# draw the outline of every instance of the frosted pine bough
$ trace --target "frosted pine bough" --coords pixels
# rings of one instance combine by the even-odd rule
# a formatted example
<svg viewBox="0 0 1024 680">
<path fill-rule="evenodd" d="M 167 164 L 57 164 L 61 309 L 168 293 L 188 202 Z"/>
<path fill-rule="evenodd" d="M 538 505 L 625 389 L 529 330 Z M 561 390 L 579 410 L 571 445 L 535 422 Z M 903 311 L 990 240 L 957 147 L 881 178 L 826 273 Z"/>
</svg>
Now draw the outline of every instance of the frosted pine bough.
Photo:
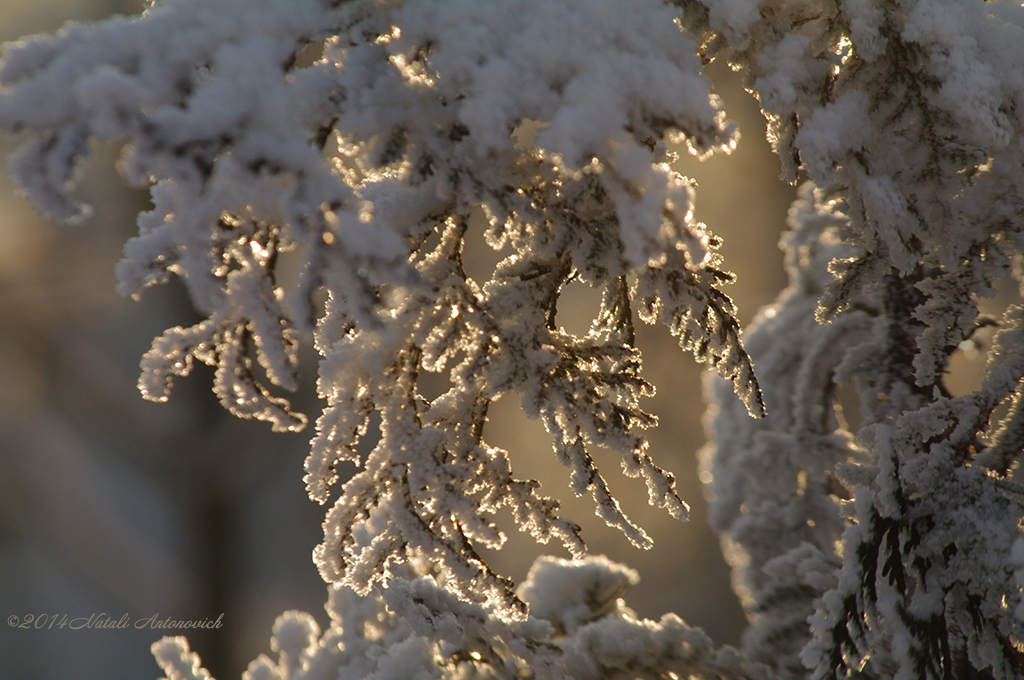
<svg viewBox="0 0 1024 680">
<path fill-rule="evenodd" d="M 322 356 L 319 389 L 326 402 L 305 470 L 310 496 L 330 506 L 316 560 L 331 588 L 331 628 L 320 633 L 308 615 L 284 614 L 273 631 L 277 662 L 261 656 L 249 669 L 249 678 L 618 677 L 1009 678 L 1023 676 L 1021 491 L 1008 476 L 1024 443 L 1022 310 L 1008 308 L 991 343 L 987 373 L 978 392 L 955 396 L 942 383 L 950 356 L 988 322 L 977 309 L 999 278 L 1020 276 L 1024 11 L 1014 3 L 959 0 L 890 2 L 415 0 L 384 2 L 164 0 L 133 21 L 121 19 L 11 46 L 0 68 L 0 125 L 27 134 L 12 173 L 41 210 L 63 220 L 81 214 L 66 192 L 93 139 L 122 145 L 125 179 L 151 188 L 153 200 L 118 272 L 122 292 L 133 295 L 176 274 L 207 321 L 166 331 L 144 358 L 140 389 L 160 401 L 197 360 L 216 367 L 215 391 L 229 411 L 293 430 L 307 422 L 275 391 L 295 387 L 296 344 L 311 333 Z M 592 494 L 599 514 L 641 547 L 650 539 L 623 515 L 587 450 L 596 445 L 622 450 L 625 473 L 645 478 L 651 502 L 685 519 L 672 477 L 652 462 L 640 430 L 655 423 L 638 402 L 649 391 L 633 336 L 634 316 L 663 324 L 732 384 L 710 389 L 718 405 L 709 412 L 712 513 L 734 559 L 751 624 L 741 650 L 722 649 L 674 616 L 640 622 L 618 599 L 635 575 L 605 559 L 541 560 L 519 588 L 487 566 L 475 549 L 504 542 L 492 519 L 503 507 L 541 542 L 556 537 L 575 558 L 584 556 L 578 529 L 532 482 L 515 479 L 508 453 L 485 443 L 489 403 L 518 394 L 528 415 L 543 419 L 575 492 Z M 691 218 L 692 186 L 668 167 L 680 143 L 699 155 L 730 149 L 737 137 L 700 70 L 714 58 L 732 63 L 760 102 L 786 178 L 809 178 L 784 240 L 791 285 L 756 323 L 742 348 L 713 234 Z M 578 278 L 603 292 L 602 308 L 586 338 L 564 333 L 555 322 L 560 288 Z M 510 251 L 486 282 L 467 277 L 461 260 L 471 213 L 484 209 L 489 244 Z M 167 639 L 153 648 L 169 679 L 204 677 L 183 639 Z M 837 391 L 849 384 L 859 397 L 861 421 L 852 433 L 836 413 Z M 418 386 L 424 371 L 450 376 L 451 390 L 428 401 Z M 376 411 L 382 437 L 365 461 L 355 451 Z M 300 276 L 286 280 L 279 265 L 285 252 L 305 261 Z M 337 469 L 348 460 L 361 470 L 340 486 Z"/>
</svg>

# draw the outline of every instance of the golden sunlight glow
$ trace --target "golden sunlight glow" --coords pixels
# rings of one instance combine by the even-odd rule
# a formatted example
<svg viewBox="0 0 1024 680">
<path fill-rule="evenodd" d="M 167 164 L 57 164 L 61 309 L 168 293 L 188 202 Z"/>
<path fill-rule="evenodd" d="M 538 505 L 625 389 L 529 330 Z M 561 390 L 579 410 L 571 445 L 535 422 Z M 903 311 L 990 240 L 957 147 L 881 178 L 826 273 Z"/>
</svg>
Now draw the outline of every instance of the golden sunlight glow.
<svg viewBox="0 0 1024 680">
<path fill-rule="evenodd" d="M 836 53 L 840 58 L 840 64 L 833 67 L 833 74 L 838 75 L 842 64 L 843 66 L 852 54 L 852 43 L 848 36 L 843 36 L 838 43 Z"/>
</svg>

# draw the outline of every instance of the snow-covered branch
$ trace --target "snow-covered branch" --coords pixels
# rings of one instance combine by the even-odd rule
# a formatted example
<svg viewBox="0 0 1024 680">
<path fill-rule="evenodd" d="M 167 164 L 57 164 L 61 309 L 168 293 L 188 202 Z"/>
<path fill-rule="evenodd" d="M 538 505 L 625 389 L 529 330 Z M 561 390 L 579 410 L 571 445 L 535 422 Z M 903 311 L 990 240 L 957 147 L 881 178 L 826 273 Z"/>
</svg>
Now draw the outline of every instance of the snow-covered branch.
<svg viewBox="0 0 1024 680">
<path fill-rule="evenodd" d="M 307 615 L 284 614 L 274 632 L 278 661 L 258 659 L 247 677 L 743 677 L 1018 677 L 1024 674 L 1021 506 L 1011 474 L 1023 443 L 1021 306 L 1009 307 L 993 340 L 981 388 L 958 397 L 944 383 L 952 355 L 989 322 L 978 309 L 1002 277 L 1020 279 L 1024 205 L 1024 9 L 1006 0 L 684 0 L 160 0 L 137 19 L 117 19 L 7 46 L 0 68 L 0 127 L 25 135 L 11 174 L 43 212 L 68 221 L 83 214 L 68 196 L 94 141 L 118 145 L 125 180 L 151 189 L 152 201 L 117 273 L 126 295 L 179 276 L 206 320 L 164 333 L 143 358 L 140 389 L 160 402 L 198 360 L 216 368 L 214 391 L 231 412 L 295 431 L 307 423 L 281 394 L 296 387 L 297 345 L 312 340 L 321 355 L 318 390 L 325 401 L 305 469 L 310 497 L 330 506 L 315 560 L 332 589 L 332 629 L 321 633 Z M 631 572 L 605 561 L 540 562 L 521 588 L 486 564 L 479 549 L 506 542 L 495 518 L 502 508 L 541 543 L 556 537 L 577 560 L 586 554 L 578 526 L 511 467 L 516 456 L 486 442 L 489 405 L 517 395 L 528 415 L 544 422 L 575 493 L 592 495 L 599 515 L 642 548 L 651 541 L 623 512 L 591 455 L 596 446 L 619 450 L 625 474 L 644 478 L 651 503 L 684 520 L 689 509 L 641 432 L 657 422 L 640 404 L 654 389 L 643 373 L 633 318 L 662 325 L 728 382 L 712 383 L 706 460 L 714 526 L 722 532 L 751 621 L 742 650 L 720 649 L 674 616 L 639 622 L 617 599 Z M 731 150 L 739 138 L 701 69 L 715 59 L 728 61 L 760 103 L 785 179 L 807 179 L 783 240 L 790 285 L 742 340 L 716 236 L 692 217 L 694 184 L 671 168 L 679 149 L 701 156 Z M 568 333 L 557 322 L 561 291 L 580 280 L 602 294 L 602 306 L 585 337 Z M 184 642 L 175 638 L 153 648 L 169 678 L 204 677 Z M 475 228 L 503 257 L 480 281 L 462 266 L 467 236 Z M 446 391 L 426 398 L 424 374 L 447 376 Z M 365 457 L 357 446 L 379 422 L 379 439 Z M 358 471 L 341 483 L 346 462 Z"/>
</svg>

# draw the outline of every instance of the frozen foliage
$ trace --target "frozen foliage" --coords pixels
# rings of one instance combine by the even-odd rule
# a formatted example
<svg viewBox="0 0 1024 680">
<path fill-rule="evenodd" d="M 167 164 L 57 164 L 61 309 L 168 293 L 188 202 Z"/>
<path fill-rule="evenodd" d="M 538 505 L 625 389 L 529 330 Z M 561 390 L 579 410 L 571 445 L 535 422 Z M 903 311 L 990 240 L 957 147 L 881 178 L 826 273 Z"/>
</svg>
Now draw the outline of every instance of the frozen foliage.
<svg viewBox="0 0 1024 680">
<path fill-rule="evenodd" d="M 250 665 L 244 680 L 290 680 L 321 678 L 364 678 L 376 680 L 423 680 L 445 678 L 574 678 L 578 680 L 659 679 L 673 672 L 676 676 L 721 679 L 761 677 L 764 668 L 744 662 L 735 650 L 726 646 L 716 651 L 703 631 L 686 626 L 678 617 L 668 613 L 660 621 L 638 620 L 620 598 L 635 573 L 603 558 L 589 558 L 575 562 L 542 557 L 519 590 L 533 613 L 527 620 L 510 621 L 483 606 L 461 600 L 422 573 L 422 563 L 405 563 L 387 586 L 371 596 L 360 596 L 344 586 L 331 586 L 327 608 L 332 624 L 322 635 L 312 617 L 302 612 L 286 612 L 275 623 L 270 647 L 279 655 L 276 661 L 263 654 Z M 169 680 L 205 680 L 208 676 L 198 667 L 183 638 L 166 639 L 154 645 L 154 651 Z"/>
<path fill-rule="evenodd" d="M 727 534 L 726 556 L 738 571 L 741 598 L 752 619 L 744 640 L 752 657 L 777 666 L 783 675 L 801 676 L 803 668 L 799 655 L 808 638 L 807 617 L 813 613 L 815 600 L 835 583 L 834 571 L 841 565 L 833 549 L 845 526 L 834 496 L 843 491 L 834 474 L 837 464 L 860 458 L 849 434 L 839 429 L 831 405 L 836 387 L 834 374 L 842 369 L 845 351 L 870 337 L 871 319 L 861 312 L 844 314 L 827 326 L 814 320 L 819 298 L 829 278 L 827 267 L 831 260 L 848 254 L 849 246 L 839 241 L 836 232 L 843 222 L 835 216 L 815 210 L 808 185 L 791 212 L 792 231 L 783 239 L 791 282 L 776 304 L 762 311 L 745 340 L 764 386 L 768 417 L 757 422 L 735 412 L 734 405 L 722 397 L 719 385 L 708 383 L 720 402 L 716 416 L 709 420 L 712 442 L 702 453 L 710 477 L 712 527 Z M 778 341 L 791 333 L 793 341 Z"/>
<path fill-rule="evenodd" d="M 722 54 L 745 72 L 769 119 L 769 134 L 790 178 L 801 168 L 813 182 L 791 212 L 791 231 L 783 240 L 792 285 L 761 316 L 746 341 L 765 392 L 768 419 L 753 423 L 722 398 L 704 463 L 713 477 L 713 521 L 725 533 L 752 621 L 743 651 L 774 666 L 781 676 L 845 677 L 849 674 L 901 678 L 1020 677 L 1024 672 L 1021 642 L 1020 495 L 1006 476 L 1020 452 L 1020 310 L 1014 306 L 998 324 L 982 389 L 960 397 L 950 394 L 942 379 L 951 355 L 991 320 L 979 317 L 978 298 L 994 295 L 993 281 L 1019 271 L 1021 176 L 1021 8 L 1004 2 L 857 2 L 844 3 L 791 2 L 751 21 L 748 14 L 689 9 L 689 24 L 706 35 L 705 55 Z M 843 417 L 839 394 L 849 384 L 856 393 L 859 414 L 854 433 Z M 1001 424 L 992 415 L 1002 402 L 1011 405 Z"/>
<path fill-rule="evenodd" d="M 731 146 L 735 136 L 701 74 L 693 43 L 673 24 L 674 12 L 657 1 L 642 2 L 624 18 L 616 2 L 573 3 L 381 2 L 175 2 L 158 3 L 138 19 L 77 28 L 11 47 L 3 65 L 0 123 L 31 136 L 12 164 L 15 178 L 44 211 L 67 219 L 81 212 L 66 196 L 69 180 L 93 139 L 124 145 L 121 167 L 129 181 L 152 185 L 153 209 L 139 217 L 140 235 L 128 244 L 118 274 L 122 291 L 135 295 L 172 274 L 182 277 L 206 321 L 165 332 L 143 359 L 140 389 L 148 399 L 167 400 L 175 376 L 188 375 L 196 359 L 216 367 L 214 391 L 232 413 L 270 421 L 277 430 L 299 430 L 306 422 L 273 387 L 294 388 L 297 340 L 315 325 L 324 408 L 306 467 L 310 495 L 325 504 L 343 461 L 363 466 L 332 503 L 316 560 L 325 578 L 365 592 L 410 551 L 435 558 L 462 596 L 522 608 L 510 584 L 477 557 L 474 545 L 500 546 L 505 539 L 491 518 L 502 505 L 541 542 L 556 536 L 575 556 L 584 552 L 577 528 L 530 482 L 515 479 L 506 453 L 483 440 L 488 403 L 518 393 L 528 414 L 544 420 L 577 494 L 592 493 L 600 515 L 643 547 L 651 540 L 624 516 L 587 451 L 596 444 L 623 451 L 626 474 L 645 478 L 652 502 L 682 520 L 688 513 L 671 476 L 653 463 L 639 430 L 656 422 L 638 403 L 653 388 L 640 374 L 631 307 L 670 326 L 682 344 L 729 376 L 752 413 L 762 404 L 727 296 L 710 234 L 691 218 L 691 186 L 668 168 L 668 141 L 684 141 L 698 154 Z M 573 337 L 555 324 L 559 291 L 572 278 L 604 291 L 605 302 L 589 336 Z M 509 253 L 486 282 L 470 279 L 460 263 L 471 214 L 482 206 L 488 218 L 487 240 Z M 419 389 L 420 372 L 449 373 L 451 390 L 428 402 Z M 364 461 L 354 453 L 375 411 L 381 418 L 379 443 Z M 387 529 L 357 549 L 356 532 L 374 516 L 387 517 Z M 305 263 L 298 277 L 282 274 L 281 255 L 294 251 Z M 540 128 L 530 144 L 516 131 L 528 120 Z M 327 291 L 326 314 L 318 311 L 318 291 Z"/>
<path fill-rule="evenodd" d="M 121 19 L 10 45 L 0 66 L 0 125 L 25 135 L 12 174 L 41 210 L 64 220 L 83 214 L 68 192 L 94 139 L 121 146 L 123 176 L 153 193 L 118 273 L 121 291 L 132 295 L 178 275 L 207 320 L 165 332 L 142 360 L 143 395 L 161 401 L 198 360 L 216 367 L 214 390 L 229 411 L 293 431 L 307 422 L 276 391 L 295 387 L 298 343 L 311 336 L 321 354 L 319 389 L 324 401 L 304 478 L 312 498 L 330 505 L 315 560 L 331 588 L 331 629 L 321 633 L 307 614 L 285 613 L 273 631 L 277 661 L 257 659 L 246 678 L 622 677 L 1011 678 L 1024 676 L 1024 543 L 1020 530 L 1024 490 L 1009 478 L 1024 444 L 1024 310 L 1012 305 L 999 322 L 980 315 L 978 303 L 1002 277 L 1020 280 L 1024 191 L 1024 11 L 1017 3 L 974 0 L 161 0 L 135 20 Z M 514 394 L 546 426 L 576 494 L 591 493 L 599 515 L 644 548 L 651 540 L 620 511 L 590 453 L 595 445 L 620 450 L 625 474 L 645 479 L 651 503 L 687 518 L 672 475 L 655 465 L 641 431 L 656 421 L 639 403 L 650 392 L 634 337 L 634 317 L 663 325 L 728 382 L 710 380 L 709 443 L 704 455 L 712 508 L 751 620 L 742 650 L 720 649 L 670 613 L 657 622 L 637 620 L 618 598 L 635 576 L 629 569 L 585 555 L 578 528 L 530 481 L 515 478 L 508 453 L 484 441 L 489 404 Z M 700 70 L 715 58 L 730 62 L 760 102 L 785 179 L 808 178 L 783 241 L 791 286 L 760 315 L 743 346 L 713 233 L 692 219 L 692 184 L 669 167 L 678 148 L 700 155 L 730 150 L 738 138 Z M 494 516 L 503 508 L 540 542 L 557 538 L 578 561 L 540 560 L 520 588 L 488 566 L 476 548 L 505 542 Z M 998 325 L 981 389 L 957 397 L 943 382 L 952 355 L 987 325 Z M 603 304 L 586 337 L 568 334 L 556 322 L 560 290 L 574 279 L 600 290 Z M 504 255 L 486 282 L 468 276 L 462 262 L 467 235 L 484 215 L 486 241 Z M 166 639 L 153 648 L 169 679 L 207 677 L 183 639 Z M 426 373 L 448 376 L 447 392 L 424 397 Z M 367 456 L 357 447 L 379 422 L 380 438 Z M 358 472 L 339 485 L 346 461 Z"/>
</svg>

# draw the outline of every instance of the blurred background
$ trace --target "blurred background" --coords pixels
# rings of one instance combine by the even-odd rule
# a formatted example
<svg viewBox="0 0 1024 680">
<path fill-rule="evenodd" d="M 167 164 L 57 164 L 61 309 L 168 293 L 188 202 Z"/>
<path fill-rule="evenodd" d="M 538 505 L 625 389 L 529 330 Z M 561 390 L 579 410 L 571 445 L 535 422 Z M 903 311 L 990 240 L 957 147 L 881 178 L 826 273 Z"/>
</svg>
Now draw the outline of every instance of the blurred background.
<svg viewBox="0 0 1024 680">
<path fill-rule="evenodd" d="M 140 357 L 167 327 L 199 322 L 179 283 L 148 289 L 139 303 L 116 295 L 114 269 L 125 241 L 135 233 L 135 215 L 148 206 L 147 194 L 127 190 L 112 169 L 118 150 L 98 147 L 78 191 L 95 209 L 86 223 L 63 227 L 40 218 L 0 176 L 0 616 L 0 676 L 8 680 L 89 680 L 155 677 L 160 673 L 148 649 L 162 631 L 50 628 L 49 617 L 130 619 L 224 620 L 222 628 L 186 634 L 214 678 L 239 678 L 249 662 L 268 649 L 271 626 L 279 613 L 293 608 L 308 611 L 325 627 L 325 587 L 309 557 L 320 540 L 324 509 L 307 499 L 301 476 L 310 433 L 273 434 L 266 424 L 235 419 L 220 408 L 210 390 L 212 374 L 202 367 L 176 384 L 169 404 L 144 402 L 135 387 Z M 669 611 L 706 630 L 717 643 L 737 643 L 744 623 L 717 540 L 708 528 L 695 455 L 705 440 L 702 428 L 701 368 L 663 328 L 637 328 L 647 376 L 659 391 L 646 405 L 662 422 L 649 433 L 654 460 L 677 475 L 682 495 L 692 506 L 691 522 L 682 524 L 647 506 L 643 482 L 618 475 L 619 454 L 598 451 L 595 457 L 628 515 L 653 537 L 655 549 L 641 553 L 594 515 L 591 498 L 574 499 L 540 422 L 526 420 L 516 398 L 505 398 L 491 407 L 488 442 L 510 450 L 517 476 L 537 478 L 583 528 L 590 550 L 638 569 L 642 580 L 625 598 L 640 615 L 654 619 Z M 724 239 L 725 266 L 740 276 L 730 290 L 744 324 L 785 285 L 777 243 L 795 189 L 777 180 L 779 166 L 764 140 L 764 120 L 727 68 L 716 66 L 710 72 L 743 136 L 733 155 L 683 161 L 679 171 L 698 180 L 696 216 Z M 140 0 L 4 0 L 0 18 L 0 42 L 58 29 L 66 20 L 93 21 L 113 13 L 141 12 Z M 558 546 L 538 546 L 507 523 L 509 545 L 490 557 L 496 569 L 521 581 L 535 557 L 544 552 L 565 556 Z M 582 284 L 570 285 L 557 320 L 571 332 L 585 333 L 600 298 Z M 321 409 L 315 394 L 316 356 L 308 351 L 302 357 L 302 388 L 293 402 L 313 419 Z M 479 261 L 469 273 L 484 276 L 495 259 L 479 238 Z M 7 617 L 37 617 L 29 629 L 8 627 Z M 0 137 L 4 156 L 17 147 L 18 138 Z"/>
</svg>

